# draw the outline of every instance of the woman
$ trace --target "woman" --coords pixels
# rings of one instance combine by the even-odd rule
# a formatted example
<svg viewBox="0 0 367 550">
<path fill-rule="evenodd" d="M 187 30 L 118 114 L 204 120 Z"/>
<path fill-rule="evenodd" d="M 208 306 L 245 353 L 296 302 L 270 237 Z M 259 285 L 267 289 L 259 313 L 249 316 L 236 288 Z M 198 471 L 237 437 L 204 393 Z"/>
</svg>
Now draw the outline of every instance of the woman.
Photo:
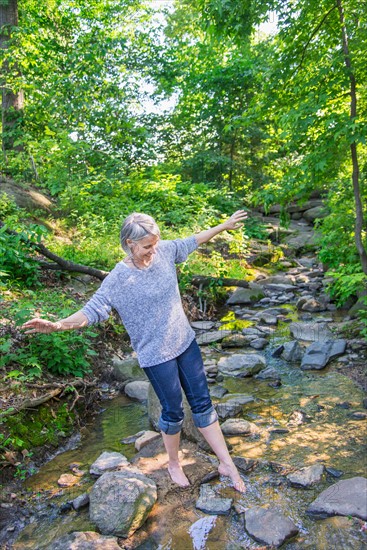
<svg viewBox="0 0 367 550">
<path fill-rule="evenodd" d="M 230 456 L 220 428 L 217 415 L 211 401 L 200 351 L 195 340 L 195 335 L 184 313 L 179 292 L 175 264 L 182 262 L 200 245 L 207 242 L 220 232 L 239 228 L 248 215 L 242 210 L 238 210 L 224 223 L 187 238 L 170 241 L 160 240 L 160 231 L 154 219 L 144 214 L 134 213 L 127 217 L 122 226 L 120 237 L 122 247 L 127 255 L 106 277 L 97 291 L 82 309 L 67 318 L 54 322 L 38 318 L 32 319 L 23 325 L 27 333 L 48 333 L 81 328 L 107 319 L 112 307 L 118 312 L 130 337 L 132 346 L 137 354 L 140 366 L 144 369 L 160 401 L 162 409 L 159 425 L 168 457 L 168 471 L 173 481 L 183 487 L 189 486 L 189 482 L 179 462 L 178 454 L 183 415 L 181 385 L 185 393 L 191 408 L 194 422 L 219 459 L 218 471 L 222 475 L 230 477 L 235 488 L 241 492 L 245 492 L 245 486 Z"/>
</svg>

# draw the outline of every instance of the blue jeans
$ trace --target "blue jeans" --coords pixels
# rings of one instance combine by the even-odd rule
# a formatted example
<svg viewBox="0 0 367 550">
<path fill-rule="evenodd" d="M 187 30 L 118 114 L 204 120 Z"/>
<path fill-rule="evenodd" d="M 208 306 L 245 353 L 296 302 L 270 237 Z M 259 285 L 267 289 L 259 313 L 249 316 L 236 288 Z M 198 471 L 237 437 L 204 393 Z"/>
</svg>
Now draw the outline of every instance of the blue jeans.
<svg viewBox="0 0 367 550">
<path fill-rule="evenodd" d="M 178 433 L 181 429 L 184 417 L 182 393 L 181 386 L 184 391 L 192 411 L 193 420 L 196 427 L 204 428 L 215 422 L 218 418 L 210 397 L 201 353 L 197 343 L 195 339 L 181 355 L 174 359 L 144 369 L 161 403 L 162 410 L 158 425 L 163 432 L 170 435 Z"/>
</svg>

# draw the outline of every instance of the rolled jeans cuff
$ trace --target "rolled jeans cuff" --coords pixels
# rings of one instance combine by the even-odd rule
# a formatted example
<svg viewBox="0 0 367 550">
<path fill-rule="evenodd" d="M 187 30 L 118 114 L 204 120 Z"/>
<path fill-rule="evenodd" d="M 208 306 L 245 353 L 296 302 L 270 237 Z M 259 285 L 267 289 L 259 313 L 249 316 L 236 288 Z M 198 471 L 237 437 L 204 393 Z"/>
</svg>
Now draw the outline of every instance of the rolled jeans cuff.
<svg viewBox="0 0 367 550">
<path fill-rule="evenodd" d="M 161 431 L 168 435 L 172 435 L 176 434 L 181 431 L 183 422 L 183 418 L 181 421 L 177 422 L 172 422 L 164 420 L 161 415 L 158 422 L 158 425 Z"/>
<path fill-rule="evenodd" d="M 210 408 L 205 411 L 201 413 L 192 413 L 193 420 L 196 427 L 200 428 L 204 428 L 212 424 L 218 420 L 218 416 L 216 410 L 215 412 L 214 406 L 211 406 Z"/>
</svg>

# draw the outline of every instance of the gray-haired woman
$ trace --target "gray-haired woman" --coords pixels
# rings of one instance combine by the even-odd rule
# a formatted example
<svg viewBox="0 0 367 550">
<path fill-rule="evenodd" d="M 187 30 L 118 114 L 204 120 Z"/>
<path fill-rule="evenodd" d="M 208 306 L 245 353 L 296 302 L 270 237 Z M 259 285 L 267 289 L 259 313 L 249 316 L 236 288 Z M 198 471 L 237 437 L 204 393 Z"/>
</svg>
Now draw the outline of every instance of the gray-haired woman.
<svg viewBox="0 0 367 550">
<path fill-rule="evenodd" d="M 245 486 L 230 456 L 220 428 L 217 415 L 211 401 L 200 351 L 195 340 L 195 335 L 184 312 L 179 292 L 175 264 L 185 261 L 192 251 L 224 230 L 238 229 L 247 216 L 243 210 L 239 210 L 223 223 L 185 239 L 161 240 L 159 228 L 153 218 L 145 214 L 133 213 L 125 219 L 121 231 L 121 245 L 127 255 L 106 277 L 97 291 L 81 310 L 65 319 L 55 322 L 37 318 L 26 322 L 23 326 L 27 333 L 46 333 L 80 328 L 107 319 L 112 307 L 117 311 L 130 337 L 132 346 L 137 354 L 140 366 L 144 369 L 160 401 L 162 409 L 159 425 L 168 457 L 168 470 L 173 481 L 183 487 L 188 486 L 189 482 L 180 464 L 178 455 L 181 429 L 183 420 L 182 387 L 190 405 L 194 422 L 219 459 L 218 471 L 222 475 L 230 477 L 235 488 L 241 492 L 245 492 Z"/>
</svg>

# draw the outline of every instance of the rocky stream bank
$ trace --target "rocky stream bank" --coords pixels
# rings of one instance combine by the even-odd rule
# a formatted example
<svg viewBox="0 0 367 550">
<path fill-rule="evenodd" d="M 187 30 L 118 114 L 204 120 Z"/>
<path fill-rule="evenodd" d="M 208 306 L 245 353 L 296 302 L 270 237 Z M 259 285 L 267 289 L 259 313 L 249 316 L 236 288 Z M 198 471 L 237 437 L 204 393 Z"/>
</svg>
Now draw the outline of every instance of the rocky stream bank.
<svg viewBox="0 0 367 550">
<path fill-rule="evenodd" d="M 326 294 L 324 273 L 311 253 L 298 255 L 296 262 L 284 261 L 284 271 L 269 277 L 261 273 L 248 289 L 239 288 L 230 294 L 226 310 L 219 320 L 192 323 L 202 350 L 210 390 L 232 455 L 246 483 L 247 491 L 243 496 L 234 491 L 228 480 L 217 475 L 217 462 L 192 422 L 187 402 L 181 450 L 182 464 L 192 486 L 181 490 L 172 483 L 166 470 L 166 455 L 157 427 L 159 404 L 135 358 L 113 358 L 113 371 L 123 395 L 117 395 L 115 387 L 106 387 L 104 411 L 93 426 L 80 435 L 68 451 L 58 455 L 25 482 L 24 488 L 32 497 L 24 509 L 19 504 L 5 526 L 8 542 L 3 538 L 3 548 L 63 550 L 119 549 L 229 550 L 285 547 L 289 550 L 343 548 L 363 549 L 367 542 L 366 527 L 367 513 L 366 436 L 367 402 L 360 378 L 348 373 L 364 367 L 367 357 L 366 341 L 345 336 L 349 321 L 338 312 Z M 302 231 L 287 237 L 301 249 L 306 251 L 313 237 L 312 227 L 301 224 Z M 6 508 L 13 509 L 9 497 Z"/>
</svg>

